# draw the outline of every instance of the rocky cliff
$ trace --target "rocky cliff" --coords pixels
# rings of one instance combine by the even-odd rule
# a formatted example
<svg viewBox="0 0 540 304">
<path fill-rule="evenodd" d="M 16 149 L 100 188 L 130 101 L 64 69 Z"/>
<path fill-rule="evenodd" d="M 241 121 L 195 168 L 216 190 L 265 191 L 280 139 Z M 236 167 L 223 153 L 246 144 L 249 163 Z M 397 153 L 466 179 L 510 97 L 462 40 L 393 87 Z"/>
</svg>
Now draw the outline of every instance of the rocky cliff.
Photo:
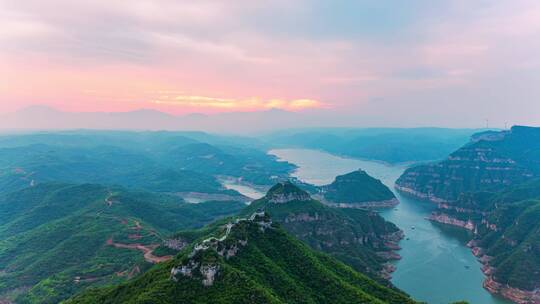
<svg viewBox="0 0 540 304">
<path fill-rule="evenodd" d="M 272 216 L 273 220 L 281 224 L 288 231 L 315 249 L 324 251 L 333 255 L 356 269 L 367 273 L 378 279 L 380 276 L 388 278 L 391 267 L 384 266 L 388 261 L 401 258 L 395 251 L 400 249 L 398 243 L 403 236 L 401 231 L 394 225 L 384 220 L 377 212 L 364 209 L 349 209 L 335 208 L 324 204 L 312 198 L 308 194 L 289 182 L 278 184 L 270 189 L 264 198 L 254 201 L 243 213 L 244 217 L 258 209 L 264 210 Z"/>
<path fill-rule="evenodd" d="M 471 142 L 448 156 L 446 160 L 434 163 L 413 167 L 406 170 L 396 183 L 396 188 L 401 192 L 438 203 L 443 202 L 450 202 L 458 199 L 462 194 L 473 191 L 490 190 L 495 190 L 512 185 L 518 184 L 540 175 L 540 128 L 524 127 L 514 127 L 509 131 L 481 133 L 473 136 Z"/>
<path fill-rule="evenodd" d="M 396 188 L 406 194 L 437 203 L 438 209 L 428 219 L 442 223 L 462 227 L 473 232 L 474 237 L 470 244 L 473 252 L 484 265 L 482 269 L 487 278 L 483 286 L 491 292 L 499 294 L 517 303 L 540 303 L 540 202 L 540 128 L 516 126 L 507 131 L 496 132 L 492 131 L 475 134 L 469 143 L 440 162 L 413 167 L 405 171 L 396 183 Z"/>
</svg>

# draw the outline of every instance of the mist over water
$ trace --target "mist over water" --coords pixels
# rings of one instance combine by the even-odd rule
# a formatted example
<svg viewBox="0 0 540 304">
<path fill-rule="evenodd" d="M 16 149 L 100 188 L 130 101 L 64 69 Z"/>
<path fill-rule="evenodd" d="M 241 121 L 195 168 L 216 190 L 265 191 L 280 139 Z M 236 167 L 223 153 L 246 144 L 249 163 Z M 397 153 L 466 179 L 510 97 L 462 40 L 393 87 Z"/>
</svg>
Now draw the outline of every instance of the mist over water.
<svg viewBox="0 0 540 304">
<path fill-rule="evenodd" d="M 472 254 L 466 243 L 469 238 L 466 231 L 453 227 L 433 223 L 425 219 L 435 208 L 434 204 L 402 196 L 394 190 L 394 183 L 406 168 L 402 166 L 392 166 L 379 162 L 361 160 L 340 157 L 323 152 L 305 149 L 276 149 L 269 152 L 281 159 L 295 164 L 299 167 L 293 175 L 303 181 L 318 185 L 329 184 L 336 176 L 361 168 L 372 176 L 381 180 L 394 191 L 400 203 L 396 208 L 384 209 L 380 211 L 382 216 L 395 224 L 405 232 L 405 238 L 400 242 L 402 259 L 396 262 L 397 269 L 393 274 L 392 282 L 399 288 L 410 294 L 414 298 L 418 300 L 436 304 L 446 304 L 454 301 L 465 300 L 475 304 L 506 304 L 510 302 L 492 295 L 482 287 L 484 277 L 480 269 L 481 265 Z"/>
</svg>

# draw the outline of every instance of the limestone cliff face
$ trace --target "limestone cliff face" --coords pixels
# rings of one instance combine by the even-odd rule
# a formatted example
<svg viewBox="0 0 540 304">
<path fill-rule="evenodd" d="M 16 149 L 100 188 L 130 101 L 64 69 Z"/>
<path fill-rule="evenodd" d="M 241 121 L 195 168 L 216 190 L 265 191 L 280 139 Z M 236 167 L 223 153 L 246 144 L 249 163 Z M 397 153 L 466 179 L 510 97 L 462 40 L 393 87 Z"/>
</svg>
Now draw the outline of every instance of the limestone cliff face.
<svg viewBox="0 0 540 304">
<path fill-rule="evenodd" d="M 248 244 L 248 240 L 233 238 L 229 237 L 236 227 L 240 225 L 257 225 L 262 232 L 271 228 L 272 222 L 270 218 L 263 212 L 255 212 L 248 218 L 242 219 L 238 219 L 233 223 L 229 223 L 223 227 L 224 233 L 221 237 L 210 237 L 197 244 L 195 244 L 192 251 L 184 261 L 171 269 L 171 279 L 177 283 L 179 276 L 187 277 L 200 280 L 203 286 L 212 286 L 221 269 L 219 261 L 220 258 L 227 260 L 237 255 L 240 250 Z"/>
<path fill-rule="evenodd" d="M 442 213 L 438 213 L 434 212 L 428 218 L 429 220 L 441 223 L 459 227 L 472 231 L 476 230 L 475 229 L 475 224 L 470 220 L 465 221 L 454 218 L 446 214 Z"/>
<path fill-rule="evenodd" d="M 439 162 L 413 167 L 406 170 L 396 183 L 396 188 L 400 191 L 413 196 L 438 203 L 445 202 L 451 202 L 458 199 L 464 193 L 483 190 L 494 190 L 524 182 L 536 176 L 540 176 L 540 143 L 534 141 L 540 137 L 540 128 L 513 127 L 511 131 L 481 133 L 472 137 L 471 142 L 449 155 L 447 159 Z"/>
<path fill-rule="evenodd" d="M 291 193 L 287 193 L 285 194 L 276 194 L 272 195 L 269 199 L 269 202 L 273 203 L 280 204 L 286 203 L 294 201 L 307 201 L 311 200 L 311 198 L 307 193 L 303 194 Z"/>
<path fill-rule="evenodd" d="M 312 248 L 334 255 L 356 269 L 378 278 L 377 273 L 388 279 L 392 267 L 384 264 L 390 260 L 398 259 L 399 255 L 395 251 L 400 249 L 398 242 L 403 238 L 403 233 L 394 225 L 384 220 L 378 212 L 356 206 L 345 209 L 328 204 L 311 197 L 307 193 L 291 183 L 286 182 L 277 184 L 269 190 L 265 197 L 254 201 L 247 208 L 248 212 L 260 209 L 271 215 L 274 221 L 280 224 L 290 233 L 297 237 Z M 394 201 L 387 202 L 393 205 Z"/>
<path fill-rule="evenodd" d="M 291 183 L 292 182 L 285 182 L 279 183 L 272 187 L 267 193 L 265 197 L 270 203 L 279 204 L 283 204 L 288 203 L 293 201 L 297 201 L 302 202 L 309 201 L 312 199 L 308 193 L 300 189 Z"/>
</svg>

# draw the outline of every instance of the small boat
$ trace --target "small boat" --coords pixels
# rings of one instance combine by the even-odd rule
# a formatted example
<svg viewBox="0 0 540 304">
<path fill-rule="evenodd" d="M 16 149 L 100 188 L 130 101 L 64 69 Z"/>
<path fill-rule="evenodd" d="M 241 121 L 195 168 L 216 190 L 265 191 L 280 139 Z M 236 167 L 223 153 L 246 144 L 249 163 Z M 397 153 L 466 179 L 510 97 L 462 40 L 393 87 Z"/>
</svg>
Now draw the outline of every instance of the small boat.
<svg viewBox="0 0 540 304">
<path fill-rule="evenodd" d="M 410 240 L 410 238 L 406 238 L 406 240 Z"/>
<path fill-rule="evenodd" d="M 467 269 L 469 269 L 471 267 L 467 265 L 463 266 Z"/>
<path fill-rule="evenodd" d="M 415 228 L 415 226 L 413 226 L 410 228 L 414 230 Z"/>
</svg>

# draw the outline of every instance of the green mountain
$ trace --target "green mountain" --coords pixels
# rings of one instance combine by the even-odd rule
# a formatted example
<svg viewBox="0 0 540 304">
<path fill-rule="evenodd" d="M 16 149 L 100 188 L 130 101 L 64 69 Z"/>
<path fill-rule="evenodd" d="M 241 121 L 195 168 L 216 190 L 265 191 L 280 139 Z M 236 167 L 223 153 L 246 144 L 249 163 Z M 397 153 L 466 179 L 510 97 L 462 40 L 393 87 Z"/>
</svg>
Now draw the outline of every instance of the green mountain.
<svg viewBox="0 0 540 304">
<path fill-rule="evenodd" d="M 343 175 L 337 176 L 331 184 L 321 187 L 321 193 L 325 203 L 339 207 L 357 208 L 370 207 L 391 207 L 399 203 L 392 191 L 379 180 L 372 177 L 362 170 L 358 170 Z"/>
<path fill-rule="evenodd" d="M 278 303 L 415 303 L 409 297 L 398 291 L 385 287 L 329 256 L 315 251 L 289 235 L 263 212 L 254 213 L 245 219 L 240 219 L 226 225 L 219 226 L 212 234 L 185 249 L 174 260 L 158 265 L 140 277 L 118 286 L 89 290 L 65 302 L 69 303 L 179 303 Z"/>
<path fill-rule="evenodd" d="M 89 286 L 120 282 L 135 276 L 149 268 L 152 264 L 171 258 L 159 256 L 168 253 L 165 247 L 168 235 L 181 229 L 200 227 L 218 218 L 236 213 L 246 205 L 240 202 L 210 202 L 198 204 L 187 204 L 176 196 L 131 190 L 119 187 L 85 184 L 42 183 L 14 192 L 0 194 L 0 299 L 11 299 L 18 303 L 56 303 Z"/>
<path fill-rule="evenodd" d="M 428 199 L 435 202 L 445 202 L 457 200 L 464 193 L 476 191 L 495 191 L 500 188 L 519 184 L 540 175 L 540 128 L 515 126 L 508 131 L 494 132 L 485 132 L 474 135 L 469 143 L 451 154 L 446 160 L 436 163 L 418 166 L 407 169 L 401 177 L 396 181 L 397 188 L 401 191 L 423 199 Z"/>
<path fill-rule="evenodd" d="M 377 212 L 361 209 L 345 209 L 329 207 L 316 200 L 312 199 L 308 193 L 289 182 L 275 184 L 264 197 L 253 202 L 241 213 L 246 216 L 260 209 L 264 210 L 272 216 L 273 220 L 277 222 L 290 233 L 304 242 L 314 249 L 323 251 L 330 254 L 356 269 L 378 279 L 380 274 L 387 279 L 392 268 L 386 262 L 400 257 L 393 250 L 399 248 L 397 243 L 402 237 L 402 232 L 394 224 L 385 221 Z"/>
</svg>

